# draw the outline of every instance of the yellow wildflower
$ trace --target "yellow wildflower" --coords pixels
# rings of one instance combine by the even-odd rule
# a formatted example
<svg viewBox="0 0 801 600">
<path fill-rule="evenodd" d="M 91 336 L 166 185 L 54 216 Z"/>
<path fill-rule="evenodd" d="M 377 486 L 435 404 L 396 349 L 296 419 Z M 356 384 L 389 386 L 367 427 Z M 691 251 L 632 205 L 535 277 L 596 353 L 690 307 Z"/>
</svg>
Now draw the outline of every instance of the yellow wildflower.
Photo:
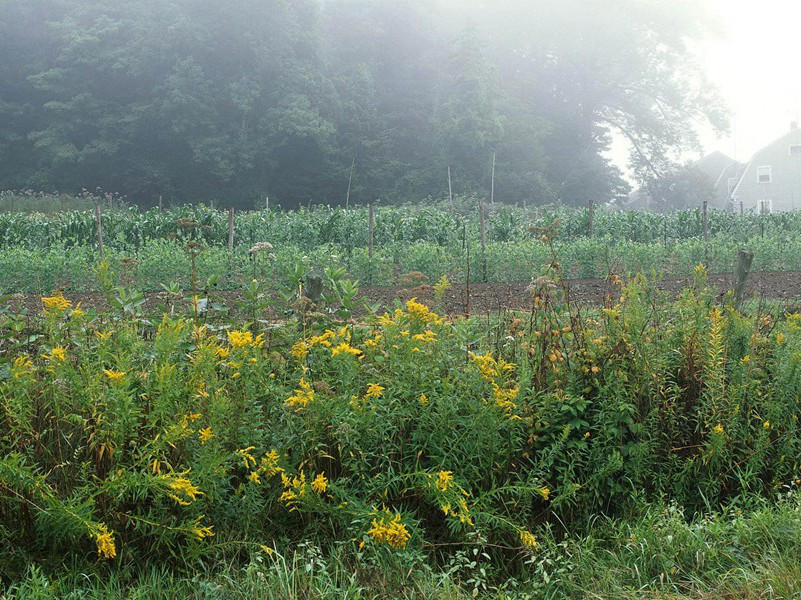
<svg viewBox="0 0 801 600">
<path fill-rule="evenodd" d="M 355 348 L 344 342 L 337 346 L 332 349 L 332 358 L 340 354 L 348 354 L 354 356 L 358 356 L 362 354 L 362 351 Z"/>
<path fill-rule="evenodd" d="M 319 473 L 311 483 L 312 490 L 319 494 L 324 493 L 327 489 L 328 482 L 324 474 L 325 473 Z"/>
<path fill-rule="evenodd" d="M 260 477 L 258 473 L 259 472 L 253 471 L 249 474 L 249 480 L 254 483 L 259 484 L 261 483 Z"/>
<path fill-rule="evenodd" d="M 376 514 L 376 518 L 373 519 L 371 528 L 367 532 L 375 541 L 388 544 L 390 546 L 397 549 L 405 547 L 411 536 L 405 526 L 401 521 L 401 515 L 396 513 L 394 516 L 386 509 L 380 515 Z"/>
<path fill-rule="evenodd" d="M 116 557 L 117 553 L 113 533 L 109 531 L 105 524 L 101 523 L 95 527 L 94 535 L 97 547 L 97 551 L 100 556 L 104 558 L 109 559 Z"/>
<path fill-rule="evenodd" d="M 314 400 L 314 391 L 309 383 L 302 377 L 299 383 L 300 388 L 295 390 L 294 395 L 290 396 L 285 402 L 288 407 L 305 407 Z"/>
<path fill-rule="evenodd" d="M 720 424 L 717 425 L 713 427 L 713 432 L 717 434 L 723 434 L 724 430 L 723 426 Z"/>
<path fill-rule="evenodd" d="M 258 348 L 262 347 L 264 344 L 263 335 L 258 335 L 255 339 L 250 331 L 228 331 L 227 333 L 229 345 L 234 349 L 238 349 L 251 346 Z"/>
<path fill-rule="evenodd" d="M 77 319 L 81 318 L 85 316 L 85 311 L 81 309 L 76 307 L 76 308 L 72 310 L 71 315 L 73 318 Z"/>
<path fill-rule="evenodd" d="M 452 471 L 448 471 L 440 470 L 437 475 L 437 478 L 435 484 L 440 491 L 445 492 L 452 487 L 453 483 L 452 484 L 453 478 Z"/>
<path fill-rule="evenodd" d="M 202 444 L 204 444 L 214 437 L 212 430 L 209 426 L 198 431 L 198 435 L 200 440 Z"/>
<path fill-rule="evenodd" d="M 538 492 L 544 501 L 548 501 L 550 495 L 550 491 L 548 487 L 543 487 L 538 490 Z"/>
<path fill-rule="evenodd" d="M 123 371 L 118 371 L 110 369 L 105 369 L 103 371 L 107 378 L 114 382 L 118 382 L 122 380 L 124 376 L 128 373 Z"/>
<path fill-rule="evenodd" d="M 381 396 L 385 388 L 378 384 L 372 383 L 367 384 L 367 390 L 365 394 L 365 398 L 377 398 Z"/>
<path fill-rule="evenodd" d="M 519 532 L 520 539 L 524 546 L 533 550 L 537 550 L 537 542 L 535 537 L 527 530 L 521 529 Z"/>
<path fill-rule="evenodd" d="M 215 535 L 212 530 L 212 526 L 201 526 L 200 522 L 204 517 L 204 515 L 200 515 L 195 521 L 191 529 L 192 532 L 198 540 L 203 540 L 204 538 L 211 537 Z"/>
<path fill-rule="evenodd" d="M 72 306 L 72 303 L 64 297 L 61 291 L 59 291 L 51 297 L 42 297 L 41 300 L 44 305 L 46 313 L 58 314 L 68 309 Z"/>
<path fill-rule="evenodd" d="M 425 393 L 422 393 L 419 398 L 419 402 L 421 406 L 426 406 L 429 402 L 429 401 Z"/>
<path fill-rule="evenodd" d="M 763 423 L 763 427 L 766 429 L 770 429 L 771 425 L 769 420 L 767 420 Z"/>
<path fill-rule="evenodd" d="M 60 346 L 57 346 L 52 349 L 51 356 L 51 360 L 62 362 L 66 360 L 66 349 Z"/>
<path fill-rule="evenodd" d="M 22 354 L 14 359 L 11 371 L 15 379 L 21 378 L 34 372 L 35 371 L 32 360 L 28 357 Z"/>
<path fill-rule="evenodd" d="M 294 357 L 299 360 L 303 360 L 307 356 L 309 349 L 309 345 L 303 341 L 299 341 L 293 345 L 289 353 Z"/>
<path fill-rule="evenodd" d="M 169 488 L 176 492 L 173 494 L 168 494 L 171 498 L 183 506 L 187 506 L 199 496 L 203 493 L 195 487 L 188 478 L 184 477 L 165 476 Z M 183 496 L 182 499 L 179 494 Z"/>
<path fill-rule="evenodd" d="M 216 356 L 222 359 L 227 359 L 230 355 L 230 348 L 221 346 L 215 349 L 215 352 Z"/>
<path fill-rule="evenodd" d="M 781 345 L 782 344 L 784 340 L 784 336 L 783 333 L 779 332 L 776 338 L 777 344 Z"/>
<path fill-rule="evenodd" d="M 279 455 L 276 450 L 272 449 L 261 460 L 261 465 L 260 470 L 264 471 L 270 477 L 283 472 L 283 468 L 279 466 L 278 467 Z"/>
<path fill-rule="evenodd" d="M 245 469 L 249 469 L 251 465 L 256 466 L 256 459 L 252 456 L 251 451 L 255 449 L 255 446 L 250 446 L 244 449 L 240 449 L 236 450 L 236 454 L 242 458 Z"/>
</svg>

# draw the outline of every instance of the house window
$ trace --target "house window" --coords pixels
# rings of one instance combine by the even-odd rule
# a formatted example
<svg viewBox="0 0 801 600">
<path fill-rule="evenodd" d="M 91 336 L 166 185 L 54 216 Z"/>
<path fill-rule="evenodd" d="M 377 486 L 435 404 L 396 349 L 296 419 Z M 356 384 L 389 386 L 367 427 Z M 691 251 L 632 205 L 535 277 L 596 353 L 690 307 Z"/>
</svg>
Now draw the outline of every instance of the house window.
<svg viewBox="0 0 801 600">
<path fill-rule="evenodd" d="M 726 194 L 731 195 L 737 184 L 740 178 L 736 177 L 730 177 L 727 182 L 727 186 L 728 190 Z"/>
<path fill-rule="evenodd" d="M 768 214 L 772 213 L 772 199 L 763 199 L 758 202 L 758 210 L 759 214 Z"/>
<path fill-rule="evenodd" d="M 789 148 L 789 154 L 792 155 L 801 155 L 801 144 L 796 144 L 794 145 L 790 145 Z"/>
<path fill-rule="evenodd" d="M 757 169 L 757 183 L 771 183 L 772 179 L 772 170 L 771 166 L 758 166 Z"/>
</svg>

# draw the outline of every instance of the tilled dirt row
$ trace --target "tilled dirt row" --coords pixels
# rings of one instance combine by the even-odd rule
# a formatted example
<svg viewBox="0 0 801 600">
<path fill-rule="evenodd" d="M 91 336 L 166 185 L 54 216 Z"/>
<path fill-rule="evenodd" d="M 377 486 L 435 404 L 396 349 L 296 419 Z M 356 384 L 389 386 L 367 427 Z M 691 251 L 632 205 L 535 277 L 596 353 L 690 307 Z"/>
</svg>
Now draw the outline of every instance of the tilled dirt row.
<svg viewBox="0 0 801 600">
<path fill-rule="evenodd" d="M 444 310 L 450 314 L 483 314 L 497 312 L 507 309 L 527 309 L 531 307 L 530 281 L 514 282 L 473 283 L 469 285 L 453 285 L 444 296 Z M 750 274 L 747 291 L 749 296 L 782 301 L 792 305 L 797 302 L 801 306 L 801 271 L 787 272 L 760 272 Z M 396 299 L 404 301 L 414 297 L 428 304 L 433 304 L 434 290 L 427 284 L 415 287 L 385 286 L 363 286 L 359 295 L 372 304 L 380 303 L 385 307 L 392 307 Z M 574 279 L 567 282 L 568 291 L 570 300 L 584 304 L 601 304 L 610 295 L 615 295 L 620 290 L 605 279 Z M 676 295 L 690 283 L 690 277 L 664 277 L 656 287 L 670 296 Z M 106 302 L 100 293 L 65 293 L 73 303 L 79 302 L 85 307 L 105 308 Z M 28 294 L 15 294 L 12 303 L 15 308 L 27 307 L 30 313 L 41 310 L 40 295 Z M 244 299 L 239 291 L 226 290 L 214 293 L 216 297 L 236 311 L 243 309 Z M 709 282 L 721 295 L 731 288 L 731 274 L 721 273 L 709 275 Z M 158 310 L 159 306 L 166 304 L 166 293 L 150 293 L 143 308 L 146 313 Z"/>
</svg>

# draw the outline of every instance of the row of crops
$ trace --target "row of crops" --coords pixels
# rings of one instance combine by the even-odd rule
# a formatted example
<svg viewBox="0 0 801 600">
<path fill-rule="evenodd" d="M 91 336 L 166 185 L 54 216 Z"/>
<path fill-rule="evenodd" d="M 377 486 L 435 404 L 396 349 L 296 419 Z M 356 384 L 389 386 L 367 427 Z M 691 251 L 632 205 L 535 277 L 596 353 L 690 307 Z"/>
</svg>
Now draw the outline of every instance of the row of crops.
<svg viewBox="0 0 801 600">
<path fill-rule="evenodd" d="M 464 202 L 452 208 L 447 204 L 376 207 L 370 244 L 369 209 L 362 207 L 349 210 L 319 206 L 296 211 L 266 210 L 235 213 L 233 220 L 233 243 L 229 252 L 229 212 L 199 205 L 148 211 L 118 206 L 100 211 L 105 257 L 128 284 L 145 291 L 160 290 L 163 284 L 174 282 L 187 289 L 216 275 L 222 288 L 238 288 L 255 277 L 286 281 L 295 275 L 330 268 L 344 269 L 351 278 L 373 285 L 398 284 L 411 271 L 423 275 L 415 280 L 432 283 L 445 275 L 453 282 L 526 281 L 552 260 L 552 249 L 540 241 L 542 229 L 547 228 L 563 273 L 572 278 L 603 277 L 611 272 L 624 274 L 642 271 L 686 275 L 701 261 L 715 272 L 731 271 L 738 249 L 746 247 L 755 253 L 755 270 L 801 270 L 801 211 L 764 216 L 709 212 L 706 237 L 700 210 L 661 215 L 596 209 L 590 236 L 589 211 L 554 207 L 522 208 L 496 205 L 487 208 L 483 246 L 479 213 Z M 94 268 L 100 257 L 97 221 L 95 211 L 67 211 L 47 215 L 40 213 L 0 213 L 0 289 L 15 292 L 46 292 L 55 289 L 82 291 L 98 289 Z M 258 255 L 250 250 L 265 241 L 272 247 Z"/>
<path fill-rule="evenodd" d="M 675 212 L 663 215 L 602 209 L 594 210 L 591 237 L 589 209 L 571 209 L 554 206 L 525 208 L 495 204 L 486 208 L 486 241 L 505 242 L 530 239 L 530 228 L 546 226 L 558 220 L 562 239 L 568 241 L 590 237 L 617 241 L 666 244 L 705 236 L 701 210 Z M 366 247 L 369 243 L 368 207 L 345 209 L 326 206 L 315 206 L 294 211 L 268 210 L 241 212 L 234 214 L 234 240 L 237 245 L 249 245 L 261 241 L 294 245 L 306 249 L 328 244 L 337 246 Z M 124 250 L 137 249 L 151 241 L 164 239 L 201 240 L 210 246 L 226 246 L 228 239 L 228 211 L 193 205 L 163 210 L 141 210 L 136 207 L 119 207 L 102 211 L 101 219 L 105 244 Z M 378 247 L 396 243 L 424 242 L 452 248 L 479 244 L 481 228 L 478 209 L 469 202 L 463 202 L 452 208 L 446 203 L 420 204 L 375 208 L 373 242 Z M 52 214 L 13 212 L 0 213 L 0 243 L 5 247 L 93 246 L 98 243 L 96 216 L 93 211 L 67 211 Z M 742 239 L 801 232 L 801 212 L 758 215 L 709 211 L 708 234 Z"/>
</svg>

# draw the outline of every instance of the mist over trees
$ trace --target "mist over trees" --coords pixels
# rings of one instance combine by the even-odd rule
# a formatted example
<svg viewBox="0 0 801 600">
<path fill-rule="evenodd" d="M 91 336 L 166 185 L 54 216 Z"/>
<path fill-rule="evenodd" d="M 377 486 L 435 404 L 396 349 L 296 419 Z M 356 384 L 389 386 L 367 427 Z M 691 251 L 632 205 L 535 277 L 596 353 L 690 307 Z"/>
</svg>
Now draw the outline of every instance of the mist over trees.
<svg viewBox="0 0 801 600">
<path fill-rule="evenodd" d="M 68 192 L 99 187 L 147 204 L 159 196 L 180 201 L 220 198 L 248 207 L 266 195 L 287 207 L 307 202 L 343 203 L 353 166 L 351 201 L 418 199 L 446 194 L 449 165 L 456 193 L 488 194 L 493 153 L 497 158 L 496 199 L 507 202 L 584 204 L 590 198 L 601 202 L 620 197 L 629 187 L 605 155 L 614 131 L 631 141 L 633 171 L 644 184 L 666 176 L 680 152 L 696 143 L 693 122 L 704 119 L 725 128 L 725 115 L 686 46 L 707 34 L 704 16 L 694 3 L 633 0 L 494 1 L 352 0 L 136 0 L 0 0 L 0 189 L 30 188 Z"/>
</svg>

